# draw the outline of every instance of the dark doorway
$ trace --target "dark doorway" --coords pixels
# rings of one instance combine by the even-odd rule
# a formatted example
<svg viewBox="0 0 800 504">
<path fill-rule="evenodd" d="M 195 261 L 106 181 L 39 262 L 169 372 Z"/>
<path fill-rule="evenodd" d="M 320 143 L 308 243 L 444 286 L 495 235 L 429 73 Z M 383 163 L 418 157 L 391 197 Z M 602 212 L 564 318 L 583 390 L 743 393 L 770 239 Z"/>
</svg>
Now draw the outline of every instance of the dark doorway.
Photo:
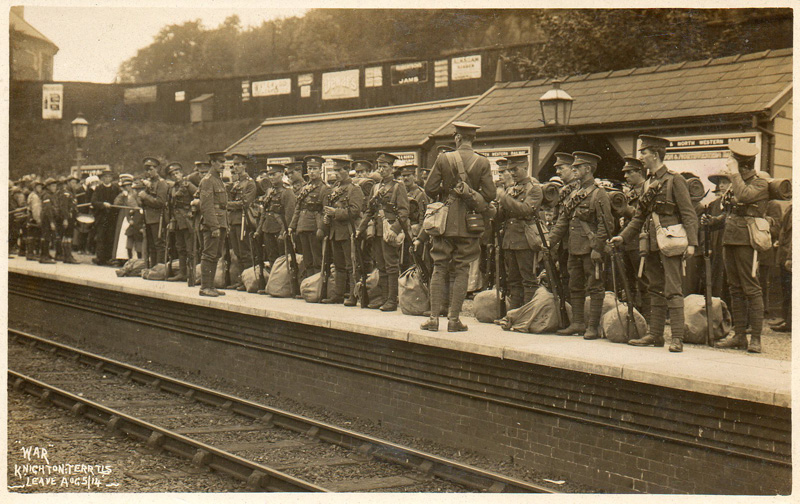
<svg viewBox="0 0 800 504">
<path fill-rule="evenodd" d="M 622 158 L 604 136 L 588 136 L 577 135 L 563 138 L 555 152 L 562 152 L 571 153 L 575 151 L 584 151 L 594 153 L 602 157 L 595 174 L 595 178 L 608 179 L 619 181 L 623 181 L 621 170 L 624 163 Z M 554 168 L 555 156 L 550 156 L 539 171 L 539 181 L 544 183 L 557 173 Z"/>
</svg>

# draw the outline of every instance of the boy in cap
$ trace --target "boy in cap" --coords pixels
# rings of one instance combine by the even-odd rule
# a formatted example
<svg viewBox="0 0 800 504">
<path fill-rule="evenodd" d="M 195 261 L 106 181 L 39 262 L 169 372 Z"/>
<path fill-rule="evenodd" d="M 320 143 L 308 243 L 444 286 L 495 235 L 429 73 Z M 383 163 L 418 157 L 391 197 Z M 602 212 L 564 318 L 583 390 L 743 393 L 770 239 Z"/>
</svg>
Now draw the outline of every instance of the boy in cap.
<svg viewBox="0 0 800 504">
<path fill-rule="evenodd" d="M 378 152 L 377 165 L 377 172 L 381 177 L 381 181 L 374 186 L 365 210 L 364 218 L 359 226 L 357 234 L 358 239 L 364 236 L 371 221 L 375 224 L 375 235 L 373 239 L 374 258 L 379 272 L 379 281 L 382 297 L 372 301 L 367 307 L 374 309 L 378 308 L 382 311 L 396 311 L 398 304 L 398 287 L 400 260 L 400 252 L 403 241 L 399 236 L 409 229 L 408 220 L 409 205 L 405 186 L 393 178 L 394 166 L 397 156 L 386 152 Z"/>
<path fill-rule="evenodd" d="M 322 179 L 322 165 L 326 162 L 322 156 L 310 155 L 304 158 L 308 173 L 309 182 L 304 185 L 297 197 L 295 212 L 289 227 L 289 233 L 297 232 L 307 276 L 311 276 L 321 270 L 322 262 L 322 240 L 324 235 L 323 226 L 323 203 L 330 193 L 330 188 Z"/>
<path fill-rule="evenodd" d="M 607 239 L 613 231 L 614 224 L 611 214 L 610 202 L 606 190 L 595 183 L 594 174 L 601 159 L 598 155 L 589 152 L 577 151 L 572 154 L 574 174 L 579 184 L 579 188 L 571 194 L 558 216 L 558 220 L 547 236 L 548 243 L 553 251 L 569 230 L 567 246 L 568 253 L 569 289 L 572 308 L 572 321 L 568 327 L 557 331 L 561 335 L 583 335 L 585 340 L 599 339 L 598 329 L 604 296 L 604 283 L 602 267 L 604 260 L 603 253 Z M 590 296 L 589 315 L 584 317 L 584 302 L 587 289 Z"/>
<path fill-rule="evenodd" d="M 758 176 L 755 169 L 755 159 L 758 154 L 758 149 L 753 143 L 739 142 L 732 142 L 729 146 L 730 154 L 726 164 L 727 175 L 731 181 L 732 200 L 727 214 L 716 217 L 703 216 L 702 223 L 714 226 L 724 225 L 723 240 L 723 255 L 731 296 L 731 312 L 733 319 L 734 331 L 731 335 L 715 344 L 716 348 L 731 348 L 746 349 L 752 353 L 761 353 L 760 339 L 763 325 L 764 307 L 762 292 L 758 276 L 752 274 L 753 262 L 757 256 L 752 246 L 748 223 L 752 218 L 765 218 L 769 196 L 767 180 Z M 745 334 L 748 319 L 752 330 L 749 345 Z"/>
<path fill-rule="evenodd" d="M 681 282 L 683 257 L 679 255 L 667 257 L 660 251 L 656 238 L 656 219 L 663 227 L 682 224 L 686 231 L 688 246 L 683 255 L 692 256 L 697 245 L 698 219 L 691 201 L 686 180 L 678 174 L 668 169 L 664 162 L 669 140 L 649 135 L 640 135 L 639 157 L 650 176 L 645 186 L 643 201 L 633 218 L 618 236 L 611 238 L 611 245 L 616 246 L 633 239 L 641 233 L 648 239 L 641 243 L 646 252 L 644 265 L 651 307 L 648 336 L 632 340 L 627 343 L 636 346 L 664 346 L 663 336 L 667 312 L 669 310 L 672 339 L 669 352 L 682 352 L 684 332 L 684 301 Z"/>
<path fill-rule="evenodd" d="M 231 155 L 233 162 L 233 169 L 236 176 L 236 181 L 233 185 L 227 205 L 231 247 L 238 260 L 240 270 L 244 271 L 253 267 L 253 250 L 251 250 L 251 243 L 250 234 L 255 224 L 250 225 L 248 214 L 257 196 L 257 186 L 246 170 L 246 155 L 235 153 Z M 228 289 L 235 289 L 239 291 L 246 290 L 240 274 L 232 286 L 227 286 Z"/>
<path fill-rule="evenodd" d="M 296 197 L 292 189 L 282 182 L 286 168 L 284 164 L 268 164 L 268 175 L 271 186 L 260 200 L 263 210 L 255 235 L 262 240 L 264 245 L 266 260 L 273 264 L 276 259 L 284 253 L 285 246 L 281 241 L 286 239 L 285 234 L 294 214 L 296 205 Z"/>
<path fill-rule="evenodd" d="M 431 313 L 429 320 L 421 325 L 422 330 L 438 331 L 438 318 L 443 300 L 448 266 L 452 268 L 450 299 L 448 315 L 448 332 L 466 331 L 468 327 L 460 321 L 460 312 L 467 293 L 470 264 L 480 257 L 480 234 L 467 230 L 467 213 L 472 210 L 483 211 L 489 202 L 496 198 L 496 190 L 489 162 L 486 158 L 475 153 L 472 146 L 479 126 L 462 122 L 454 122 L 454 137 L 457 150 L 451 153 L 443 153 L 438 156 L 425 183 L 425 191 L 432 200 L 450 202 L 444 231 L 441 236 L 434 236 L 431 251 L 434 267 L 430 283 Z"/>
<path fill-rule="evenodd" d="M 167 223 L 166 218 L 167 201 L 169 189 L 167 184 L 159 174 L 160 161 L 153 157 L 145 157 L 142 162 L 145 170 L 146 178 L 143 179 L 145 183 L 145 190 L 140 191 L 139 196 L 144 213 L 145 229 L 148 250 L 144 252 L 147 256 L 147 264 L 152 267 L 159 263 L 164 263 L 166 259 L 166 253 L 165 232 Z"/>
<path fill-rule="evenodd" d="M 328 296 L 320 301 L 325 304 L 336 304 L 343 303 L 347 306 L 356 306 L 354 291 L 356 280 L 355 274 L 356 266 L 352 261 L 351 238 L 359 221 L 364 204 L 364 197 L 360 187 L 353 184 L 349 174 L 350 166 L 350 161 L 346 159 L 333 159 L 334 166 L 332 171 L 336 178 L 332 191 L 326 199 L 323 207 L 325 231 L 330 237 L 333 260 L 335 267 L 334 290 L 328 289 Z M 346 285 L 349 279 L 350 288 L 345 297 Z"/>
<path fill-rule="evenodd" d="M 226 294 L 215 288 L 215 278 L 218 260 L 222 253 L 225 236 L 228 230 L 227 215 L 227 192 L 220 177 L 220 172 L 225 161 L 224 152 L 216 151 L 208 154 L 211 165 L 209 171 L 202 179 L 198 190 L 203 249 L 201 259 L 201 288 L 199 292 L 201 296 L 216 297 Z"/>
<path fill-rule="evenodd" d="M 532 299 L 538 283 L 534 265 L 538 251 L 532 249 L 526 237 L 525 226 L 530 224 L 535 212 L 538 212 L 543 198 L 541 186 L 530 177 L 528 169 L 528 155 L 519 155 L 506 158 L 506 169 L 510 172 L 514 185 L 497 191 L 498 210 L 496 221 L 502 223 L 503 235 L 502 248 L 504 252 L 504 265 L 508 284 L 511 309 L 517 308 L 527 303 Z"/>
<path fill-rule="evenodd" d="M 101 184 L 96 187 L 92 195 L 92 207 L 95 212 L 96 219 L 95 224 L 96 256 L 92 261 L 98 265 L 107 265 L 112 258 L 117 212 L 111 206 L 120 192 L 119 186 L 112 183 L 112 171 L 107 167 L 100 175 Z"/>
<path fill-rule="evenodd" d="M 174 233 L 175 241 L 179 262 L 179 269 L 177 273 L 166 280 L 168 281 L 188 281 L 188 267 L 195 268 L 194 264 L 190 265 L 187 258 L 194 245 L 194 239 L 191 203 L 198 188 L 184 177 L 181 163 L 174 162 L 167 165 L 167 174 L 173 182 L 169 192 L 170 214 L 171 218 L 169 224 L 170 231 Z"/>
</svg>

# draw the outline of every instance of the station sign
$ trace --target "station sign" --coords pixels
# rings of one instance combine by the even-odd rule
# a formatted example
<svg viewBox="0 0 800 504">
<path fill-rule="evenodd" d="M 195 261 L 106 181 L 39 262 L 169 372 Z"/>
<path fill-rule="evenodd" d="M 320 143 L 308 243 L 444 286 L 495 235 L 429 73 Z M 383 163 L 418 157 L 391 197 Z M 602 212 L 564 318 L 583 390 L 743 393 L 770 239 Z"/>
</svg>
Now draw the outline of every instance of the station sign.
<svg viewBox="0 0 800 504">
<path fill-rule="evenodd" d="M 100 165 L 81 165 L 80 167 L 73 165 L 70 169 L 70 175 L 74 175 L 81 179 L 85 176 L 95 175 L 99 176 L 104 171 L 111 168 L 109 164 L 104 164 Z"/>
<path fill-rule="evenodd" d="M 531 173 L 532 167 L 533 165 L 531 161 L 531 151 L 530 147 L 519 146 L 515 147 L 487 148 L 483 148 L 475 149 L 475 152 L 485 157 L 489 160 L 493 178 L 496 182 L 499 178 L 499 175 L 497 171 L 497 159 L 504 158 L 510 156 L 524 155 L 528 156 L 529 168 L 529 173 Z"/>
</svg>

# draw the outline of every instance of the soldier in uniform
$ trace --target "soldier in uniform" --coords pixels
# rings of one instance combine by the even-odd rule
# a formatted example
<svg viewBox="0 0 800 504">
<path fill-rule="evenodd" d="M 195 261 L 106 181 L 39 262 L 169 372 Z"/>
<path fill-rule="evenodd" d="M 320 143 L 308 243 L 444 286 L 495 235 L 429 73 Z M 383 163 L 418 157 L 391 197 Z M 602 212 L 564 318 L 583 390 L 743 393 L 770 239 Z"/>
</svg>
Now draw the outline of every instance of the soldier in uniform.
<svg viewBox="0 0 800 504">
<path fill-rule="evenodd" d="M 792 204 L 790 203 L 786 209 L 780 221 L 780 226 L 777 243 L 776 257 L 776 261 L 779 267 L 782 295 L 782 319 L 770 327 L 775 331 L 791 333 L 792 319 L 792 238 Z"/>
<path fill-rule="evenodd" d="M 151 267 L 156 264 L 165 262 L 166 246 L 164 236 L 167 224 L 165 214 L 169 189 L 168 185 L 159 174 L 160 161 L 153 157 L 144 157 L 142 162 L 144 166 L 146 175 L 145 181 L 145 190 L 139 192 L 139 197 L 144 213 L 146 240 L 149 249 L 145 253 Z"/>
<path fill-rule="evenodd" d="M 421 188 L 423 187 L 426 180 L 430 173 L 430 167 L 422 166 L 418 168 L 418 174 L 416 184 Z"/>
<path fill-rule="evenodd" d="M 63 261 L 63 238 L 64 226 L 62 226 L 67 210 L 67 203 L 64 199 L 64 192 L 66 185 L 66 178 L 63 176 L 56 178 L 56 185 L 53 191 L 51 198 L 53 210 L 53 218 L 56 228 L 53 234 L 52 242 L 55 253 L 55 261 Z"/>
<path fill-rule="evenodd" d="M 253 253 L 251 246 L 249 225 L 247 215 L 257 196 L 256 184 L 246 171 L 246 156 L 238 153 L 232 154 L 234 172 L 237 178 L 231 190 L 230 198 L 227 204 L 229 229 L 231 234 L 230 241 L 234 253 L 238 259 L 240 270 L 244 271 L 253 266 Z M 227 288 L 242 291 L 246 289 L 240 277 L 235 279 L 235 283 Z"/>
<path fill-rule="evenodd" d="M 720 225 L 718 229 L 710 228 L 711 243 L 712 279 L 712 293 L 713 297 L 720 297 L 729 308 L 731 304 L 730 292 L 722 253 L 723 247 L 722 242 L 723 234 L 723 230 Z M 731 186 L 731 181 L 726 172 L 716 172 L 707 178 L 716 186 L 714 191 L 715 199 L 708 204 L 706 214 L 712 217 L 718 217 L 722 215 L 727 211 L 726 202 L 729 198 L 729 193 Z"/>
<path fill-rule="evenodd" d="M 26 218 L 26 201 L 24 192 L 20 187 L 16 186 L 11 189 L 9 201 L 10 209 L 13 213 L 9 213 L 9 254 L 19 253 L 24 256 L 24 243 L 19 242 L 25 238 L 22 235 Z"/>
<path fill-rule="evenodd" d="M 116 228 L 117 212 L 111 206 L 120 192 L 119 186 L 112 183 L 112 171 L 107 168 L 101 175 L 101 184 L 96 187 L 92 195 L 92 207 L 95 212 L 96 222 L 95 220 L 96 256 L 93 260 L 94 263 L 100 265 L 107 265 L 111 259 L 114 243 L 114 236 Z"/>
<path fill-rule="evenodd" d="M 174 234 L 179 263 L 179 271 L 173 276 L 166 279 L 169 281 L 187 281 L 188 252 L 193 248 L 192 214 L 191 203 L 198 188 L 184 177 L 181 163 L 174 162 L 167 165 L 167 174 L 174 183 L 170 189 L 169 200 L 171 207 L 170 211 L 171 219 L 169 223 L 169 228 Z"/>
<path fill-rule="evenodd" d="M 273 264 L 278 257 L 283 255 L 285 247 L 281 244 L 281 236 L 285 235 L 289 223 L 292 219 L 295 211 L 296 197 L 292 189 L 284 184 L 283 178 L 286 167 L 281 164 L 270 164 L 267 168 L 271 186 L 260 200 L 263 210 L 256 232 L 263 241 L 266 252 L 266 260 Z"/>
<path fill-rule="evenodd" d="M 41 195 L 41 229 L 40 252 L 39 263 L 50 264 L 55 262 L 50 254 L 50 247 L 54 240 L 57 230 L 57 213 L 56 202 L 58 197 L 57 186 L 57 180 L 51 177 L 44 181 L 44 189 Z"/>
<path fill-rule="evenodd" d="M 41 244 L 42 234 L 42 194 L 44 190 L 44 185 L 42 181 L 37 179 L 31 182 L 33 187 L 27 198 L 27 212 L 28 216 L 26 228 L 26 259 L 31 261 L 36 260 L 36 251 L 38 251 Z"/>
<path fill-rule="evenodd" d="M 702 294 L 705 292 L 701 287 L 705 281 L 703 254 L 705 246 L 703 234 L 698 231 L 698 247 L 696 247 L 694 255 L 685 257 L 685 272 L 682 283 L 682 289 L 684 296 L 695 294 Z M 686 179 L 692 204 L 698 219 L 699 220 L 706 210 L 706 206 L 700 202 L 706 196 L 706 191 L 699 177 L 689 172 L 685 172 L 681 175 Z"/>
<path fill-rule="evenodd" d="M 496 197 L 496 187 L 494 183 L 489 162 L 486 158 L 475 153 L 472 146 L 479 126 L 462 122 L 454 122 L 456 151 L 452 153 L 443 153 L 438 156 L 425 183 L 425 192 L 435 201 L 451 201 L 443 235 L 434 237 L 431 251 L 434 267 L 430 284 L 431 317 L 421 325 L 422 330 L 438 331 L 438 317 L 443 302 L 448 265 L 452 268 L 448 325 L 448 332 L 467 331 L 467 326 L 460 321 L 460 312 L 467 293 L 470 263 L 479 258 L 481 234 L 467 230 L 467 213 L 471 210 L 479 211 Z M 459 165 L 463 165 L 464 178 L 460 173 Z"/>
<path fill-rule="evenodd" d="M 574 172 L 579 185 L 578 189 L 571 194 L 558 216 L 558 220 L 546 237 L 552 251 L 568 232 L 568 250 L 569 289 L 573 316 L 569 326 L 556 332 L 563 335 L 578 334 L 589 340 L 599 338 L 598 329 L 604 296 L 603 261 L 603 253 L 613 222 L 608 194 L 603 188 L 595 184 L 594 173 L 602 157 L 588 152 L 577 151 L 572 154 Z M 587 289 L 590 296 L 590 304 L 588 318 L 583 313 L 585 296 Z"/>
<path fill-rule="evenodd" d="M 580 186 L 580 182 L 576 176 L 572 166 L 574 159 L 571 153 L 555 152 L 556 160 L 554 164 L 557 174 L 562 181 L 563 186 L 559 191 L 559 196 L 554 208 L 552 215 L 552 220 L 553 226 L 558 220 L 558 216 L 562 213 L 567 202 L 572 193 L 576 191 Z M 559 270 L 562 283 L 562 292 L 569 292 L 569 269 L 568 265 L 569 255 L 568 248 L 565 244 L 569 242 L 568 231 L 566 235 L 562 239 L 563 243 L 556 250 L 556 256 L 554 260 L 558 265 Z"/>
<path fill-rule="evenodd" d="M 641 231 L 648 239 L 647 253 L 644 266 L 651 306 L 648 335 L 642 338 L 631 340 L 627 343 L 636 346 L 664 346 L 663 334 L 667 312 L 669 310 L 672 340 L 669 348 L 670 352 L 682 352 L 684 331 L 684 303 L 681 284 L 682 260 L 681 255 L 668 257 L 661 253 L 657 243 L 654 215 L 658 216 L 661 226 L 684 225 L 689 245 L 684 255 L 693 256 L 697 243 L 698 220 L 691 201 L 686 180 L 678 174 L 669 170 L 663 162 L 669 140 L 648 135 L 640 135 L 640 159 L 649 173 L 641 203 L 632 220 L 619 235 L 610 240 L 613 246 L 635 238 Z"/>
<path fill-rule="evenodd" d="M 422 188 L 417 183 L 416 171 L 417 165 L 404 165 L 401 170 L 401 175 L 409 200 L 409 212 L 410 232 L 412 236 L 406 236 L 406 242 L 404 245 L 402 267 L 403 270 L 407 269 L 413 262 L 409 248 L 414 237 L 418 235 L 421 228 L 421 225 L 429 199 Z"/>
<path fill-rule="evenodd" d="M 404 239 L 399 239 L 404 229 L 408 231 L 408 196 L 404 185 L 393 178 L 393 165 L 398 157 L 386 152 L 378 152 L 377 165 L 379 175 L 383 178 L 373 189 L 366 208 L 364 217 L 358 229 L 358 237 L 363 237 L 371 221 L 374 222 L 375 234 L 373 241 L 374 256 L 379 272 L 379 284 L 384 302 L 379 305 L 380 299 L 371 302 L 368 307 L 373 309 L 378 308 L 382 311 L 396 311 L 398 304 L 398 290 L 400 251 Z"/>
<path fill-rule="evenodd" d="M 376 182 L 370 175 L 373 170 L 373 162 L 366 160 L 354 160 L 352 163 L 353 168 L 356 172 L 356 178 L 352 181 L 361 188 L 365 202 L 369 200 Z M 373 237 L 365 236 L 363 241 L 358 243 L 361 248 L 364 265 L 365 269 L 370 273 L 374 268 L 374 260 Z"/>
<path fill-rule="evenodd" d="M 71 264 L 78 263 L 72 254 L 72 240 L 75 228 L 76 219 L 78 214 L 77 201 L 77 195 L 80 189 L 80 184 L 77 175 L 72 174 L 66 177 L 66 182 L 60 198 L 61 214 L 61 229 L 63 256 L 64 263 Z"/>
<path fill-rule="evenodd" d="M 186 177 L 187 181 L 194 185 L 194 186 L 199 187 L 200 182 L 210 168 L 210 163 L 206 161 L 194 161 L 194 170 Z"/>
<path fill-rule="evenodd" d="M 286 174 L 292 189 L 296 196 L 300 196 L 299 195 L 306 183 L 303 174 L 304 161 L 293 161 L 286 164 Z"/>
<path fill-rule="evenodd" d="M 624 242 L 624 254 L 625 274 L 627 275 L 635 297 L 634 305 L 644 317 L 649 318 L 650 314 L 650 306 L 645 275 L 638 277 L 638 270 L 640 259 L 639 236 L 633 236 Z M 645 177 L 643 164 L 636 157 L 623 157 L 625 163 L 621 171 L 628 185 L 625 191 L 628 203 L 622 213 L 622 229 L 633 219 L 641 197 L 644 191 Z"/>
<path fill-rule="evenodd" d="M 203 237 L 203 246 L 201 262 L 201 288 L 199 294 L 203 296 L 216 297 L 226 294 L 215 288 L 214 283 L 218 260 L 221 254 L 225 236 L 228 230 L 227 215 L 227 193 L 220 176 L 220 171 L 225 161 L 224 152 L 212 152 L 208 154 L 211 161 L 211 166 L 208 173 L 201 180 L 199 188 L 199 206 L 201 217 L 201 226 Z"/>
<path fill-rule="evenodd" d="M 528 155 L 508 156 L 505 168 L 510 172 L 515 185 L 497 191 L 498 211 L 496 218 L 498 222 L 502 222 L 504 232 L 502 244 L 511 308 L 517 308 L 527 303 L 532 299 L 537 286 L 537 279 L 534 265 L 537 252 L 533 250 L 527 240 L 525 230 L 525 225 L 534 225 L 531 220 L 535 212 L 538 212 L 542 201 L 542 190 L 540 185 L 531 178 L 528 171 Z"/>
<path fill-rule="evenodd" d="M 496 160 L 498 175 L 498 180 L 496 185 L 499 190 L 500 188 L 507 189 L 512 187 L 516 184 L 508 168 L 508 162 L 507 158 L 500 158 Z"/>
<path fill-rule="evenodd" d="M 322 169 L 325 159 L 316 155 L 309 155 L 304 158 L 308 173 L 309 179 L 297 196 L 297 201 L 293 218 L 289 228 L 290 233 L 297 231 L 298 237 L 302 251 L 306 275 L 311 276 L 321 270 L 322 262 L 323 215 L 322 211 L 323 203 L 332 190 L 322 179 Z"/>
<path fill-rule="evenodd" d="M 327 304 L 336 304 L 343 303 L 347 306 L 356 306 L 356 299 L 354 294 L 355 282 L 355 266 L 352 259 L 351 238 L 358 225 L 364 203 L 364 196 L 361 188 L 353 184 L 349 174 L 350 166 L 350 161 L 345 159 L 333 159 L 334 166 L 332 171 L 336 177 L 336 181 L 331 192 L 324 203 L 324 219 L 325 231 L 329 233 L 335 267 L 334 290 L 328 289 L 328 297 L 320 302 Z M 346 285 L 349 279 L 350 288 L 345 298 Z"/>
<path fill-rule="evenodd" d="M 718 348 L 744 348 L 753 353 L 761 353 L 760 340 L 764 315 L 764 308 L 761 288 L 758 276 L 752 274 L 755 251 L 751 245 L 748 221 L 753 218 L 765 216 L 769 196 L 767 180 L 758 176 L 755 170 L 755 159 L 759 149 L 753 144 L 740 142 L 736 143 L 729 144 L 730 154 L 726 166 L 732 186 L 731 190 L 733 195 L 729 212 L 717 217 L 703 216 L 703 224 L 710 223 L 713 227 L 724 224 L 723 241 L 723 257 L 731 293 L 731 312 L 733 317 L 734 333 L 714 345 Z M 748 317 L 752 331 L 749 346 L 745 333 Z"/>
</svg>

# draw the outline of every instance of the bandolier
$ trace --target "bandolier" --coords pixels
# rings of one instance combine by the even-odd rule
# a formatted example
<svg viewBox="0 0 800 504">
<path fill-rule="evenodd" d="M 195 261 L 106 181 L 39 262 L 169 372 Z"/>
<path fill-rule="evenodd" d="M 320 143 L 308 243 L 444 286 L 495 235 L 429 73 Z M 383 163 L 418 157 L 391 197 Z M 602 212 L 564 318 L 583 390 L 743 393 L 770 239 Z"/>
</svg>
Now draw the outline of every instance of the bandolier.
<svg viewBox="0 0 800 504">
<path fill-rule="evenodd" d="M 297 201 L 293 218 L 289 227 L 291 232 L 296 231 L 300 242 L 306 274 L 310 276 L 321 270 L 322 260 L 323 216 L 322 212 L 323 202 L 330 192 L 330 188 L 321 178 L 321 170 L 325 160 L 322 156 L 311 155 L 304 158 L 309 176 L 309 182 L 305 184 L 297 196 Z"/>
<path fill-rule="evenodd" d="M 598 327 L 602 308 L 604 292 L 604 283 L 602 267 L 606 241 L 613 226 L 609 199 L 605 189 L 596 185 L 594 179 L 594 173 L 601 158 L 596 154 L 578 151 L 573 153 L 575 169 L 580 183 L 580 188 L 571 194 L 559 215 L 556 224 L 550 231 L 547 238 L 552 251 L 563 238 L 567 240 L 569 280 L 569 289 L 572 308 L 572 320 L 569 326 L 558 331 L 559 334 L 568 335 L 578 334 L 589 340 L 599 338 Z M 590 296 L 589 316 L 584 319 L 584 302 L 587 289 Z"/>
<path fill-rule="evenodd" d="M 727 166 L 731 183 L 731 197 L 726 213 L 718 217 L 703 219 L 713 226 L 724 225 L 723 239 L 723 254 L 731 295 L 731 310 L 733 318 L 734 332 L 730 336 L 714 345 L 719 348 L 747 348 L 748 352 L 761 353 L 760 339 L 763 325 L 764 307 L 761 286 L 753 264 L 758 256 L 751 244 L 751 233 L 749 226 L 757 225 L 756 219 L 763 219 L 766 213 L 769 195 L 767 180 L 759 176 L 755 170 L 755 159 L 759 151 L 753 143 L 731 143 L 729 147 L 731 154 Z M 751 337 L 749 345 L 745 334 L 748 318 L 751 328 Z"/>
<path fill-rule="evenodd" d="M 195 268 L 194 264 L 189 265 L 188 256 L 194 245 L 193 218 L 191 205 L 198 188 L 183 176 L 181 163 L 170 163 L 167 168 L 168 174 L 174 182 L 170 190 L 169 201 L 171 206 L 170 210 L 171 220 L 169 224 L 171 229 L 174 233 L 179 262 L 179 270 L 176 275 L 169 277 L 167 281 L 186 281 L 188 276 L 188 267 Z"/>
<path fill-rule="evenodd" d="M 332 247 L 333 263 L 335 268 L 334 289 L 332 293 L 329 288 L 328 297 L 320 302 L 327 304 L 336 304 L 343 303 L 347 306 L 356 306 L 354 291 L 356 280 L 356 267 L 352 259 L 352 248 L 351 239 L 359 223 L 364 204 L 364 197 L 361 188 L 353 183 L 349 175 L 350 161 L 345 159 L 333 159 L 334 166 L 333 170 L 337 178 L 332 191 L 324 203 L 324 220 L 325 232 L 329 235 Z M 345 298 L 346 285 L 349 280 L 350 287 Z"/>
<path fill-rule="evenodd" d="M 564 208 L 568 200 L 573 193 L 579 189 L 580 185 L 580 181 L 576 179 L 572 165 L 574 161 L 572 154 L 560 152 L 555 152 L 556 160 L 554 166 L 563 183 L 563 187 L 560 188 L 558 200 L 554 207 L 552 214 L 552 226 L 556 223 L 560 214 L 564 212 Z M 569 270 L 568 265 L 569 253 L 567 245 L 569 238 L 567 229 L 566 234 L 562 239 L 562 243 L 555 250 L 555 261 L 558 265 L 562 284 L 562 292 L 569 292 Z"/>
<path fill-rule="evenodd" d="M 286 166 L 279 164 L 269 164 L 268 169 L 268 175 L 271 180 L 271 186 L 260 200 L 263 210 L 256 232 L 263 238 L 264 245 L 266 252 L 266 260 L 273 264 L 277 258 L 284 253 L 285 245 L 281 243 L 281 236 L 285 234 L 295 212 L 296 200 L 294 192 L 283 183 L 282 179 Z"/>
<path fill-rule="evenodd" d="M 255 182 L 246 171 L 246 155 L 235 153 L 232 154 L 234 170 L 238 178 L 231 188 L 230 195 L 227 205 L 231 247 L 238 260 L 240 272 L 253 267 L 253 252 L 251 248 L 250 234 L 256 223 L 250 224 L 248 213 L 257 196 L 257 190 Z M 226 288 L 242 291 L 246 290 L 240 275 L 235 280 L 233 285 Z"/>
<path fill-rule="evenodd" d="M 533 215 L 538 211 L 543 199 L 541 185 L 528 174 L 528 155 L 508 156 L 506 166 L 514 181 L 514 185 L 498 192 L 498 208 L 497 221 L 502 222 L 503 236 L 502 244 L 511 308 L 517 308 L 527 303 L 533 298 L 537 285 L 535 266 L 538 250 L 534 250 L 526 235 L 526 226 L 535 226 L 532 220 Z"/>
<path fill-rule="evenodd" d="M 369 199 L 376 182 L 369 174 L 373 171 L 373 162 L 366 160 L 354 160 L 351 164 L 356 173 L 356 177 L 353 179 L 353 183 L 361 188 L 365 203 Z M 374 260 L 373 241 L 370 237 L 358 242 L 357 246 L 361 247 L 362 262 L 369 273 L 374 269 Z"/>
<path fill-rule="evenodd" d="M 406 242 L 404 245 L 401 264 L 403 271 L 413 263 L 412 254 L 410 248 L 413 238 L 418 235 L 421 228 L 421 225 L 429 199 L 422 188 L 416 184 L 416 165 L 404 165 L 401 170 L 401 176 L 407 192 L 409 203 L 409 214 L 410 232 L 412 236 L 406 236 Z"/>
</svg>

